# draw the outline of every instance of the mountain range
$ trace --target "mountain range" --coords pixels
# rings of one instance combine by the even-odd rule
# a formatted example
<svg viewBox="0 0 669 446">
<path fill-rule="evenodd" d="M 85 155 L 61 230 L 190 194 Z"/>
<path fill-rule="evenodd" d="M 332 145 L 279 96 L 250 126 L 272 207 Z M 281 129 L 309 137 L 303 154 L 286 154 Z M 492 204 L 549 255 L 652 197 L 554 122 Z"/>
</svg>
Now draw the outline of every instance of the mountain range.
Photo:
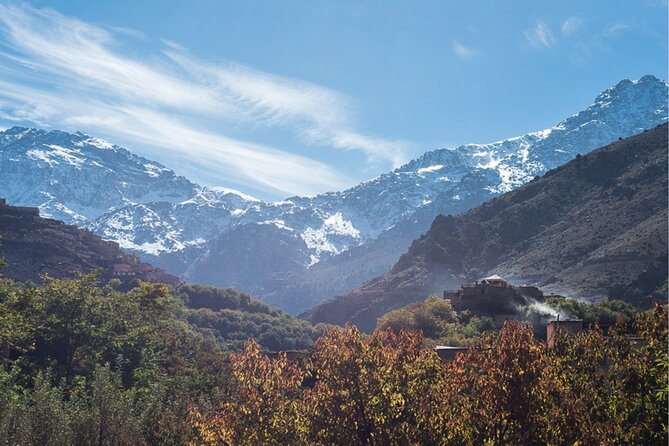
<svg viewBox="0 0 669 446">
<path fill-rule="evenodd" d="M 592 300 L 615 298 L 627 300 L 641 307 L 647 306 L 653 297 L 666 301 L 667 281 L 667 174 L 668 126 L 664 124 L 575 159 L 516 189 L 458 216 L 442 215 L 436 218 L 428 232 L 413 243 L 388 274 L 378 277 L 355 290 L 315 307 L 306 316 L 313 322 L 341 324 L 351 321 L 364 330 L 373 330 L 378 317 L 393 309 L 423 299 L 430 293 L 441 294 L 444 290 L 457 288 L 463 283 L 472 283 L 490 274 L 499 274 L 512 283 L 539 286 L 545 293 L 557 293 L 579 299 Z"/>
<path fill-rule="evenodd" d="M 643 131 L 667 121 L 667 82 L 646 75 L 637 81 L 623 80 L 597 96 L 591 106 L 548 129 L 488 144 L 473 144 L 431 151 L 399 168 L 344 191 L 327 193 L 313 197 L 291 197 L 279 202 L 265 202 L 231 189 L 199 186 L 158 163 L 133 154 L 123 148 L 84 134 L 15 127 L 0 133 L 0 174 L 3 179 L 3 195 L 10 203 L 38 207 L 42 215 L 82 226 L 186 280 L 246 290 L 268 303 L 296 314 L 386 272 L 416 237 L 425 232 L 438 214 L 458 214 L 530 181 L 534 177 L 605 144 Z"/>
</svg>

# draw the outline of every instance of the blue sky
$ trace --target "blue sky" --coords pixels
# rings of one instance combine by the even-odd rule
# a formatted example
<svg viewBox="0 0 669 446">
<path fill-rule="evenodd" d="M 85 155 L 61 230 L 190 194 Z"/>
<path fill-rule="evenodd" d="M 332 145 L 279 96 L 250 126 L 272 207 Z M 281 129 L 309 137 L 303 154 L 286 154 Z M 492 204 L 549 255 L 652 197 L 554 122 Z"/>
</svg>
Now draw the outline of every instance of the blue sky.
<svg viewBox="0 0 669 446">
<path fill-rule="evenodd" d="M 235 188 L 268 200 L 297 194 L 306 195 L 346 188 L 391 169 L 431 149 L 473 142 L 485 143 L 549 127 L 590 104 L 598 93 L 624 78 L 636 79 L 648 73 L 667 79 L 667 2 L 659 0 L 617 1 L 362 1 L 238 1 L 90 1 L 0 2 L 0 124 L 6 127 L 18 124 L 85 132 L 107 139 L 160 162 L 199 183 Z"/>
</svg>

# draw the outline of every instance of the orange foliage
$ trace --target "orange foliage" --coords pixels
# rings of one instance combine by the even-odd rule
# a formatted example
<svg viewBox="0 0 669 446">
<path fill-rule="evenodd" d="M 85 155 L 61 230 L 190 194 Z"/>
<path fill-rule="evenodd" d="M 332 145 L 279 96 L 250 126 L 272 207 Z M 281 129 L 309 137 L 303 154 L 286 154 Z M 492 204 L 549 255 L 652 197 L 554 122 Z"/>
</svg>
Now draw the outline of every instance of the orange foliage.
<svg viewBox="0 0 669 446">
<path fill-rule="evenodd" d="M 242 354 L 231 356 L 232 384 L 229 397 L 217 412 L 203 415 L 193 408 L 190 421 L 199 433 L 198 444 L 219 445 L 428 445 L 535 444 L 667 444 L 667 306 L 639 316 L 637 325 L 645 344 L 637 348 L 619 327 L 607 338 L 597 328 L 572 337 L 562 337 L 553 349 L 534 338 L 531 326 L 513 321 L 507 322 L 498 335 L 488 335 L 467 352 L 448 364 L 441 363 L 434 351 L 423 347 L 420 332 L 402 331 L 397 335 L 390 330 L 366 337 L 353 326 L 331 329 L 319 340 L 311 357 L 300 364 L 287 361 L 285 355 L 273 360 L 261 354 L 257 345 L 250 341 Z"/>
</svg>

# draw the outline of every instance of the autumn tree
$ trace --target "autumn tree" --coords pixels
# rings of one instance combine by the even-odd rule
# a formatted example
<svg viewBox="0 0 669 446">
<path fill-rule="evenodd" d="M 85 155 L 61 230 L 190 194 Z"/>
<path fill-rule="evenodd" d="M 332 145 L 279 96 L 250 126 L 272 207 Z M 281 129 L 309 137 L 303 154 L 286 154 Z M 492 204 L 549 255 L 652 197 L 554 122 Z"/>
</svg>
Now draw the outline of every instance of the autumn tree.
<svg viewBox="0 0 669 446">
<path fill-rule="evenodd" d="M 306 373 L 295 363 L 288 361 L 284 352 L 275 360 L 261 353 L 259 345 L 251 340 L 246 343 L 243 353 L 230 355 L 231 389 L 228 400 L 223 402 L 219 409 L 208 414 L 201 414 L 196 408 L 192 409 L 189 419 L 197 432 L 198 440 L 191 444 L 252 446 L 257 445 L 306 445 L 306 419 L 301 397 L 302 392 L 301 385 Z"/>
<path fill-rule="evenodd" d="M 310 412 L 310 432 L 312 441 L 317 444 L 387 445 L 400 444 L 427 444 L 425 434 L 427 433 L 421 413 L 424 396 L 441 378 L 442 365 L 434 351 L 422 347 L 422 337 L 418 331 L 403 330 L 397 335 L 390 329 L 365 338 L 354 325 L 348 325 L 343 329 L 332 329 L 318 341 L 310 366 L 313 374 L 316 378 L 315 386 L 306 395 L 305 400 Z"/>
<path fill-rule="evenodd" d="M 553 347 L 535 338 L 530 324 L 507 321 L 498 334 L 490 333 L 450 363 L 441 363 L 433 350 L 423 347 L 420 331 L 402 330 L 398 336 L 391 328 L 366 337 L 352 325 L 331 329 L 318 341 L 311 357 L 300 364 L 287 361 L 284 355 L 275 360 L 261 354 L 256 344 L 248 343 L 243 355 L 232 355 L 233 386 L 219 410 L 202 415 L 194 409 L 190 422 L 199 430 L 201 443 L 215 444 L 406 445 L 521 445 L 628 444 L 667 444 L 667 310 L 664 306 L 638 316 L 636 324 L 637 338 L 629 338 L 625 324 L 612 328 L 607 337 L 596 326 L 576 335 L 560 335 Z"/>
</svg>

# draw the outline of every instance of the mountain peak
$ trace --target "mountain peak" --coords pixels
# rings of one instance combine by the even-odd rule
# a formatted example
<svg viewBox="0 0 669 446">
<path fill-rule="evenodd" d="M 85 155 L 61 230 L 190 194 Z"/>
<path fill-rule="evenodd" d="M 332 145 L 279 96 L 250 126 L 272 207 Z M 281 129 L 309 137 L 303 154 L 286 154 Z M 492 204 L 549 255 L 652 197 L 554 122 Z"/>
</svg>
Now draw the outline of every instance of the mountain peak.
<svg viewBox="0 0 669 446">
<path fill-rule="evenodd" d="M 69 223 L 83 224 L 108 212 L 111 207 L 119 208 L 132 203 L 163 201 L 174 203 L 185 200 L 193 195 L 196 187 L 193 183 L 158 163 L 133 154 L 104 140 L 81 133 L 70 133 L 59 130 L 45 130 L 20 126 L 15 126 L 0 133 L 0 172 L 7 197 L 11 202 L 39 207 L 43 215 L 63 220 Z"/>
<path fill-rule="evenodd" d="M 657 100 L 663 97 L 666 104 L 666 91 L 669 87 L 669 83 L 656 77 L 656 76 L 649 74 L 636 80 L 624 79 L 607 89 L 597 96 L 593 105 L 598 103 L 610 101 L 612 99 L 628 100 L 631 96 L 638 97 L 645 91 L 657 93 L 664 91 L 664 95 L 659 94 Z"/>
<path fill-rule="evenodd" d="M 647 83 L 662 83 L 666 85 L 667 83 L 668 82 L 662 80 L 651 74 L 648 74 L 643 76 L 636 82 Z"/>
</svg>

